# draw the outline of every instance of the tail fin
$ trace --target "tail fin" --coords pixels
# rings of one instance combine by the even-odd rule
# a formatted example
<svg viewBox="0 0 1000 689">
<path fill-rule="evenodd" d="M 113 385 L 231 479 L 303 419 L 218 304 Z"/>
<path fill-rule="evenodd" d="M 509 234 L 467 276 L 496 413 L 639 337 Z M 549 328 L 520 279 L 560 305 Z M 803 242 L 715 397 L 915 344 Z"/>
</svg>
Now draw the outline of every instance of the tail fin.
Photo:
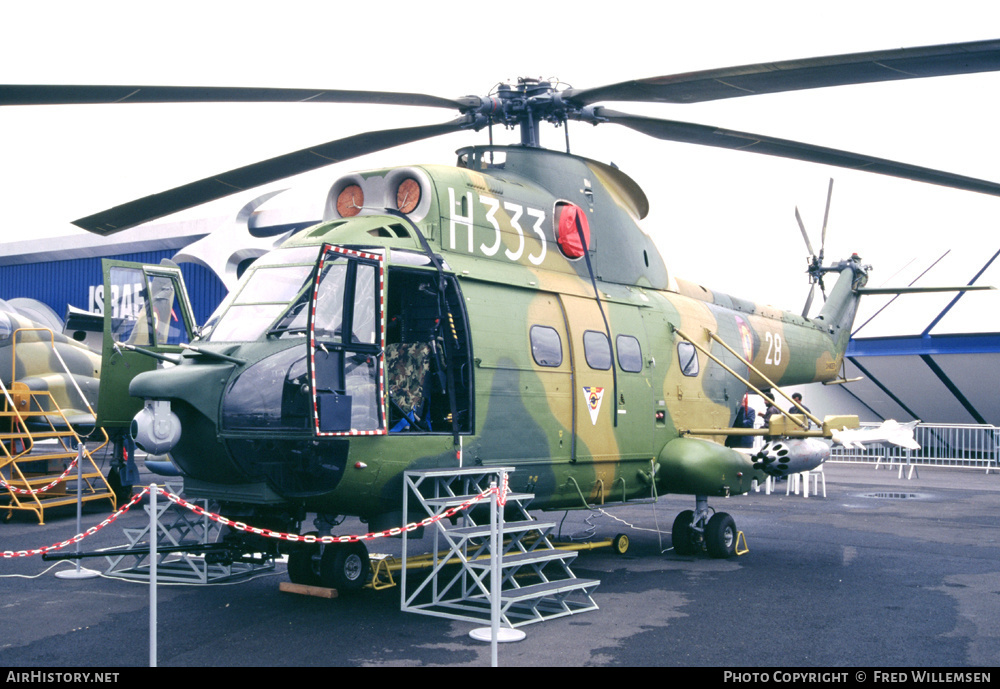
<svg viewBox="0 0 1000 689">
<path fill-rule="evenodd" d="M 861 295 L 858 291 L 867 284 L 869 266 L 863 265 L 860 257 L 854 253 L 850 258 L 832 266 L 822 268 L 823 272 L 839 272 L 839 277 L 819 314 L 812 320 L 824 326 L 832 334 L 836 334 L 839 346 L 841 335 L 844 339 L 842 344 L 845 348 L 851 331 L 851 326 L 856 315 Z"/>
</svg>

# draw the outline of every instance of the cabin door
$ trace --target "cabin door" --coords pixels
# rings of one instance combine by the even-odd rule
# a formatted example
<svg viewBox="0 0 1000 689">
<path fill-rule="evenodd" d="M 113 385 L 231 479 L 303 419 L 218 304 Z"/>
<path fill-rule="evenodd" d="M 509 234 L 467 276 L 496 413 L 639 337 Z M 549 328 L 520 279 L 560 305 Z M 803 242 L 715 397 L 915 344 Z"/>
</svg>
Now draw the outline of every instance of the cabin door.
<svg viewBox="0 0 1000 689">
<path fill-rule="evenodd" d="M 159 265 L 147 265 L 104 259 L 102 263 L 104 278 L 103 287 L 104 333 L 102 353 L 102 371 L 98 396 L 98 425 L 107 428 L 128 427 L 136 414 L 142 409 L 143 400 L 129 396 L 128 385 L 139 373 L 157 368 L 157 360 L 123 345 L 159 353 L 181 353 L 180 345 L 189 343 L 194 334 L 195 325 L 182 274 L 178 268 Z"/>
<path fill-rule="evenodd" d="M 616 408 L 613 371 L 614 358 L 605 323 L 598 305 L 592 298 L 561 295 L 569 327 L 570 349 L 574 374 L 573 405 L 574 427 L 573 462 L 614 461 L 618 456 L 615 435 Z"/>
<path fill-rule="evenodd" d="M 318 269 L 309 321 L 310 374 L 314 406 L 314 427 L 316 435 L 378 435 L 386 432 L 382 385 L 384 356 L 383 289 L 383 258 L 378 255 L 328 245 L 324 247 Z"/>
</svg>

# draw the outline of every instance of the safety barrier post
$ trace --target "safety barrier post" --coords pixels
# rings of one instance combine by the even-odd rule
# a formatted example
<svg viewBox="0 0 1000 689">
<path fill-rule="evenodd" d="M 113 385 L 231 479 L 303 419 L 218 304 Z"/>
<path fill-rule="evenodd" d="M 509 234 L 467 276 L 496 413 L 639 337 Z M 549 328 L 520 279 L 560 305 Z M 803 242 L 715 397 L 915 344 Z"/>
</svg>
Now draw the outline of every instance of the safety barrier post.
<svg viewBox="0 0 1000 689">
<path fill-rule="evenodd" d="M 491 667 L 498 667 L 498 643 L 500 612 L 500 598 L 501 592 L 500 579 L 501 569 L 500 564 L 502 543 L 500 537 L 502 530 L 500 523 L 501 515 L 498 519 L 498 507 L 497 484 L 495 480 L 490 483 L 491 495 L 491 566 Z"/>
<path fill-rule="evenodd" d="M 82 472 L 82 468 L 84 457 L 84 444 L 80 443 L 76 460 L 77 464 L 77 490 L 76 513 L 76 534 L 82 533 L 82 496 L 83 492 L 82 487 L 83 483 Z M 56 578 L 71 579 L 80 579 L 91 578 L 99 576 L 99 572 L 86 568 L 82 568 L 80 555 L 81 547 L 78 539 L 75 549 L 77 556 L 75 569 L 71 570 L 60 570 L 55 573 Z"/>
<path fill-rule="evenodd" d="M 150 550 L 149 554 L 150 562 L 150 611 L 149 632 L 150 636 L 149 645 L 149 661 L 150 667 L 157 667 L 157 540 L 157 533 L 158 529 L 157 518 L 157 499 L 158 487 L 155 483 L 150 485 L 150 497 L 149 501 L 150 515 Z"/>
</svg>

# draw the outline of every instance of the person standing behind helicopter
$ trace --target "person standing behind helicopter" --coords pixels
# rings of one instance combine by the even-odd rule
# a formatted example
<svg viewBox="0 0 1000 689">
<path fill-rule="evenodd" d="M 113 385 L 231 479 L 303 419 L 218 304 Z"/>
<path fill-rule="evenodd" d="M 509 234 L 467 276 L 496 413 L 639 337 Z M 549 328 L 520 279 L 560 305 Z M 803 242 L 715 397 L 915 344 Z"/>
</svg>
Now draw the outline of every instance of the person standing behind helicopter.
<svg viewBox="0 0 1000 689">
<path fill-rule="evenodd" d="M 789 414 L 797 414 L 802 412 L 803 409 L 806 414 L 811 414 L 811 410 L 802 403 L 802 394 L 797 392 L 792 395 L 792 399 L 795 404 L 789 409 Z M 806 422 L 808 427 L 812 427 L 812 422 L 807 417 Z"/>
</svg>

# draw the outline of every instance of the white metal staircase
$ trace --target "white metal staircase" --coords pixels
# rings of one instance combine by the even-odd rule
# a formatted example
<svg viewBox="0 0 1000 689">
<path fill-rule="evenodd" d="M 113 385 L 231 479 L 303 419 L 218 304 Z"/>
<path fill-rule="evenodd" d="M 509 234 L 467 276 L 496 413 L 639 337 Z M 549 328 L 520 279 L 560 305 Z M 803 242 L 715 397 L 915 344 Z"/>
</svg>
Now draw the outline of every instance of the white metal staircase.
<svg viewBox="0 0 1000 689">
<path fill-rule="evenodd" d="M 533 520 L 525 508 L 534 495 L 510 493 L 506 497 L 506 515 L 516 517 L 510 521 L 498 519 L 501 547 L 500 625 L 510 628 L 597 609 L 591 594 L 600 580 L 576 578 L 569 565 L 578 553 L 554 548 L 549 537 L 556 523 Z M 491 619 L 491 571 L 493 560 L 488 505 L 486 509 L 467 509 L 457 515 L 454 525 L 449 519 L 440 519 L 433 524 L 432 560 L 429 575 L 415 583 L 407 565 L 408 553 L 407 533 L 403 534 L 402 609 L 406 611 L 480 623 Z M 404 514 L 409 514 L 409 500 L 414 499 L 429 517 L 436 517 L 487 491 L 491 482 L 503 487 L 509 467 L 410 471 L 405 474 Z"/>
</svg>

